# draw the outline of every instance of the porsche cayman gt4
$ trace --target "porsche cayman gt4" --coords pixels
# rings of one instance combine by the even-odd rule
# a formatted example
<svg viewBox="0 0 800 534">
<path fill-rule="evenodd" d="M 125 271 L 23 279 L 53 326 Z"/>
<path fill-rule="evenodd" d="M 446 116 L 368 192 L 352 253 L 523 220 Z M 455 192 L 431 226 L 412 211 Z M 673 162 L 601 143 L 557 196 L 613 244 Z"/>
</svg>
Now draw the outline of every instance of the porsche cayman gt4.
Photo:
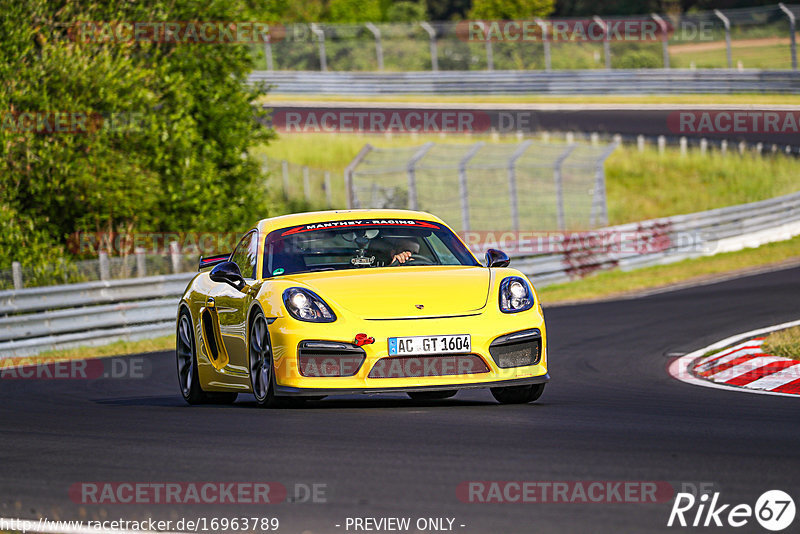
<svg viewBox="0 0 800 534">
<path fill-rule="evenodd" d="M 509 267 L 506 254 L 490 249 L 484 267 L 450 228 L 436 217 L 427 213 L 395 210 L 352 210 L 295 214 L 263 220 L 245 233 L 231 254 L 200 259 L 200 271 L 189 284 L 179 303 L 177 322 L 177 366 L 181 393 L 188 403 L 233 402 L 239 393 L 252 393 L 260 406 L 341 394 L 403 392 L 416 399 L 445 399 L 466 388 L 488 388 L 500 403 L 528 403 L 539 398 L 548 379 L 546 331 L 537 292 L 524 274 Z"/>
</svg>

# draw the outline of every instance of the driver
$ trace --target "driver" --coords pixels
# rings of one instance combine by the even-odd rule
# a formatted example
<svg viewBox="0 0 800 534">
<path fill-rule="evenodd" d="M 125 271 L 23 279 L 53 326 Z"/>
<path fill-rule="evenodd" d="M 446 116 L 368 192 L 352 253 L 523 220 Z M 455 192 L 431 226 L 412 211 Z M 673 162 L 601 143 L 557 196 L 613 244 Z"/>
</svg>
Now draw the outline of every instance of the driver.
<svg viewBox="0 0 800 534">
<path fill-rule="evenodd" d="M 394 246 L 389 254 L 391 258 L 390 264 L 396 261 L 403 265 L 407 261 L 413 261 L 412 255 L 419 253 L 420 245 L 416 240 L 410 239 L 397 239 Z"/>
<path fill-rule="evenodd" d="M 389 266 L 395 262 L 402 264 L 413 260 L 412 255 L 417 254 L 420 249 L 420 244 L 416 240 L 408 238 L 380 238 L 372 241 L 369 246 L 370 250 L 379 254 L 385 260 L 378 264 Z"/>
</svg>

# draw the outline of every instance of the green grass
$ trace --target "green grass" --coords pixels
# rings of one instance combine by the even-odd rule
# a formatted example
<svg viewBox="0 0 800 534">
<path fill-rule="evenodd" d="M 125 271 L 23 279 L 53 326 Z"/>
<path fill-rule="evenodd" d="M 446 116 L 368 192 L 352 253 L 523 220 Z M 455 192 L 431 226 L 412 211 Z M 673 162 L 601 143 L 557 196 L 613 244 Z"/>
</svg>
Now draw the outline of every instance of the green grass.
<svg viewBox="0 0 800 534">
<path fill-rule="evenodd" d="M 716 151 L 702 156 L 698 150 L 692 150 L 683 158 L 678 149 L 669 147 L 662 156 L 651 146 L 641 153 L 633 146 L 624 146 L 617 149 L 608 160 L 606 166 L 609 224 L 617 224 L 704 210 L 767 199 L 798 190 L 799 160 L 780 154 L 762 158 L 751 154 L 740 155 L 731 149 L 725 157 Z M 435 135 L 421 135 L 415 139 L 408 135 L 396 135 L 391 138 L 378 135 L 283 134 L 267 147 L 256 147 L 255 152 L 275 159 L 286 159 L 295 163 L 331 170 L 333 174 L 334 205 L 344 206 L 343 170 L 367 142 L 377 147 L 396 147 L 420 145 L 428 141 L 448 143 L 470 143 L 479 140 L 491 142 L 488 136 L 449 136 L 444 139 Z M 516 142 L 510 138 L 502 138 L 504 142 Z"/>
<path fill-rule="evenodd" d="M 763 352 L 771 355 L 800 360 L 800 326 L 796 326 L 791 328 L 771 333 L 766 338 L 762 346 Z"/>
<path fill-rule="evenodd" d="M 740 155 L 729 150 L 727 156 L 715 151 L 703 155 L 697 150 L 691 150 L 682 158 L 678 149 L 669 149 L 661 156 L 655 148 L 647 148 L 642 154 L 634 147 L 625 146 L 619 149 L 607 160 L 606 172 L 609 218 L 610 224 L 615 224 L 699 211 L 767 199 L 797 191 L 800 187 L 800 160 L 780 154 L 762 158 L 753 154 Z"/>
<path fill-rule="evenodd" d="M 722 274 L 745 269 L 776 264 L 800 257 L 800 236 L 790 240 L 769 244 L 756 248 L 682 261 L 667 265 L 650 267 L 628 272 L 618 271 L 603 272 L 577 281 L 544 287 L 538 292 L 544 305 L 565 302 L 615 297 L 642 290 L 668 286 L 679 282 L 696 281 Z"/>
<path fill-rule="evenodd" d="M 738 66 L 740 60 L 743 67 L 750 69 L 791 69 L 791 57 L 788 45 L 771 45 L 742 48 L 732 47 L 732 58 L 734 69 Z M 689 53 L 671 54 L 671 67 L 678 68 L 689 68 L 692 62 L 696 68 L 714 68 L 727 67 L 727 57 L 725 48 L 713 50 L 700 50 Z"/>
<path fill-rule="evenodd" d="M 88 359 L 133 354 L 173 350 L 175 346 L 175 336 L 164 336 L 156 338 L 133 341 L 122 340 L 105 345 L 80 347 L 48 351 L 31 356 L 10 358 L 2 360 L 2 367 L 29 365 L 35 365 L 45 363 L 52 363 L 71 360 Z"/>
</svg>

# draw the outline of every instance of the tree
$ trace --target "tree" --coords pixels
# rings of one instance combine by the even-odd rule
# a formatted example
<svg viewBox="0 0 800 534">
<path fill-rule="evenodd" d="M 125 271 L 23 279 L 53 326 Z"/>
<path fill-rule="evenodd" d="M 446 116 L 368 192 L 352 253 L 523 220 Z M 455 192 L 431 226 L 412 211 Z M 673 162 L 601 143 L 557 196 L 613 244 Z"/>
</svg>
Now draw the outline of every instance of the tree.
<svg viewBox="0 0 800 534">
<path fill-rule="evenodd" d="M 555 0 L 474 0 L 469 16 L 474 19 L 481 19 L 485 20 L 496 19 L 512 20 L 546 16 L 553 12 Z"/>
<path fill-rule="evenodd" d="M 276 204 L 264 193 L 259 164 L 248 154 L 251 145 L 268 141 L 274 134 L 259 121 L 265 114 L 252 103 L 265 90 L 245 83 L 253 67 L 250 49 L 244 45 L 112 40 L 92 41 L 76 37 L 77 21 L 225 21 L 258 20 L 240 0 L 156 0 L 146 3 L 82 0 L 70 2 L 0 0 L 0 80 L 0 113 L 5 121 L 0 129 L 0 228 L 9 230 L 0 234 L 0 268 L 7 268 L 12 260 L 26 261 L 34 251 L 49 246 L 57 250 L 73 232 L 224 230 L 241 230 L 259 218 L 266 217 Z M 78 112 L 98 118 L 97 126 L 77 133 L 19 129 L 14 121 L 25 112 L 39 117 Z M 115 117 L 127 122 L 114 128 Z"/>
</svg>

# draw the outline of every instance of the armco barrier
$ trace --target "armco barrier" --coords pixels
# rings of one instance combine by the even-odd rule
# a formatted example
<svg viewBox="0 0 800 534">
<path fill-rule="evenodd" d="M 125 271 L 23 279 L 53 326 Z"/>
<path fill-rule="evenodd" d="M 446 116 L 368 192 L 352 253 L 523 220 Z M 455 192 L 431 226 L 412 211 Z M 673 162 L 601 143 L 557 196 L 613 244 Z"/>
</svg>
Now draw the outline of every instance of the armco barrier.
<svg viewBox="0 0 800 534">
<path fill-rule="evenodd" d="M 768 200 L 701 212 L 627 224 L 591 231 L 588 235 L 612 236 L 614 247 L 594 246 L 590 240 L 565 241 L 557 251 L 526 252 L 526 248 L 536 249 L 533 243 L 524 241 L 513 243 L 512 264 L 531 277 L 538 287 L 568 281 L 592 272 L 614 268 L 626 270 L 759 245 L 800 235 L 800 192 Z M 168 334 L 174 332 L 177 302 L 193 273 L 39 288 L 0 292 L 0 358 L 33 354 L 44 350 L 105 343 L 118 339 L 135 339 Z M 474 252 L 479 253 L 492 244 L 483 242 Z"/>
<path fill-rule="evenodd" d="M 0 292 L 0 320 L 0 359 L 12 356 L 24 356 L 52 349 L 101 344 L 121 339 L 132 340 L 165 335 L 174 331 L 178 299 L 195 273 L 182 273 L 173 275 L 34 288 Z"/>
<path fill-rule="evenodd" d="M 718 94 L 741 93 L 800 93 L 800 71 L 697 69 L 597 70 L 551 71 L 473 71 L 403 72 L 394 73 L 374 72 L 253 71 L 249 78 L 250 83 L 264 82 L 272 86 L 270 93 L 277 94 L 372 95 L 421 94 L 649 94 L 712 93 Z"/>
</svg>

